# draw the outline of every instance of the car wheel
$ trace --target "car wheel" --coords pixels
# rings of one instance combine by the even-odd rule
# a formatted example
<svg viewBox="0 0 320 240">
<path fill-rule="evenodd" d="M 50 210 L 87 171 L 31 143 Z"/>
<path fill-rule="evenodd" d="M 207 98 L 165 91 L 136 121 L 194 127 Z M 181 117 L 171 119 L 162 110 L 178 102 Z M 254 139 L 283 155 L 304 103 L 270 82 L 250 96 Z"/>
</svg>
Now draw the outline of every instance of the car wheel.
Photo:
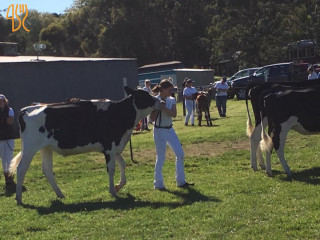
<svg viewBox="0 0 320 240">
<path fill-rule="evenodd" d="M 240 100 L 244 100 L 245 98 L 245 90 L 239 90 L 237 94 L 237 99 Z"/>
</svg>

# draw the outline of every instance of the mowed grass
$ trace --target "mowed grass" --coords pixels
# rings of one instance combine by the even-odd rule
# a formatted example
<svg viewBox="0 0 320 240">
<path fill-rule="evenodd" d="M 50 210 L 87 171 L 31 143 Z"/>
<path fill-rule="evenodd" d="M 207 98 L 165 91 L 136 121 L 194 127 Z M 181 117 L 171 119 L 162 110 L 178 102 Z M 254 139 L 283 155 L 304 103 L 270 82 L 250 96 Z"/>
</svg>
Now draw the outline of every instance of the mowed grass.
<svg viewBox="0 0 320 240">
<path fill-rule="evenodd" d="M 219 118 L 212 101 L 211 112 L 214 126 L 190 127 L 183 126 L 182 107 L 178 102 L 179 115 L 173 124 L 185 150 L 185 170 L 187 180 L 195 182 L 195 186 L 188 189 L 180 189 L 175 186 L 174 156 L 169 149 L 163 171 L 167 191 L 163 192 L 153 190 L 153 174 L 155 158 L 154 144 L 151 131 L 137 132 L 132 138 L 134 158 L 139 164 L 133 164 L 130 160 L 130 152 L 128 146 L 123 155 L 126 161 L 127 185 L 120 191 L 117 199 L 112 198 L 108 192 L 108 179 L 103 154 L 94 153 L 65 157 L 54 154 L 54 170 L 58 185 L 65 195 L 65 199 L 58 199 L 41 171 L 41 161 L 39 153 L 34 158 L 25 179 L 24 185 L 26 189 L 23 193 L 24 206 L 17 206 L 13 195 L 4 191 L 0 192 L 0 238 L 5 239 L 320 239 L 320 206 L 319 201 L 320 183 L 319 136 L 304 136 L 291 132 L 287 141 L 286 156 L 293 173 L 293 179 L 287 179 L 276 155 L 272 155 L 273 178 L 267 177 L 264 171 L 253 172 L 250 167 L 249 142 L 245 134 L 246 126 L 245 101 L 229 100 L 227 118 Z M 20 148 L 20 141 L 16 140 L 16 154 Z M 115 182 L 119 179 L 118 167 Z M 1 177 L 1 185 L 5 181 Z"/>
</svg>

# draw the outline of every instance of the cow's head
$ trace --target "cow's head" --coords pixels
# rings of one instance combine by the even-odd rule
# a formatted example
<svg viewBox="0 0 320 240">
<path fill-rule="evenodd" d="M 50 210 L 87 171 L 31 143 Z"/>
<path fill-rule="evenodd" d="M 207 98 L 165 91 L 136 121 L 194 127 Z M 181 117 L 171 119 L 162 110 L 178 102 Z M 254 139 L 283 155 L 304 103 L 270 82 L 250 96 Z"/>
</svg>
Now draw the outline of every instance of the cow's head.
<svg viewBox="0 0 320 240">
<path fill-rule="evenodd" d="M 147 92 L 143 90 L 134 90 L 126 86 L 124 88 L 127 94 L 133 96 L 134 100 L 134 103 L 137 109 L 142 117 L 141 118 L 145 117 L 149 114 L 154 110 L 158 110 L 161 108 L 161 104 L 159 99 L 153 96 L 152 96 Z"/>
</svg>

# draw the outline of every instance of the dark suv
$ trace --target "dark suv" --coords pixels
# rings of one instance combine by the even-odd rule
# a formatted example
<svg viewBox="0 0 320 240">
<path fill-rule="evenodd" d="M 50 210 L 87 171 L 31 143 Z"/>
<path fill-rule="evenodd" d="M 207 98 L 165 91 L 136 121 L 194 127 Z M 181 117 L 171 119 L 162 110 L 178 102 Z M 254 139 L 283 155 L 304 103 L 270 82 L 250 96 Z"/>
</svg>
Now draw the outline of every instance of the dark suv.
<svg viewBox="0 0 320 240">
<path fill-rule="evenodd" d="M 238 99 L 244 99 L 244 91 L 248 84 L 252 82 L 254 83 L 269 82 L 273 82 L 296 81 L 300 81 L 307 80 L 308 72 L 307 74 L 308 63 L 302 63 L 296 64 L 298 63 L 287 62 L 289 63 L 281 63 L 269 65 L 263 67 L 258 70 L 251 76 L 241 78 L 231 81 L 231 85 L 229 89 L 229 95 L 233 94 L 237 96 Z"/>
</svg>

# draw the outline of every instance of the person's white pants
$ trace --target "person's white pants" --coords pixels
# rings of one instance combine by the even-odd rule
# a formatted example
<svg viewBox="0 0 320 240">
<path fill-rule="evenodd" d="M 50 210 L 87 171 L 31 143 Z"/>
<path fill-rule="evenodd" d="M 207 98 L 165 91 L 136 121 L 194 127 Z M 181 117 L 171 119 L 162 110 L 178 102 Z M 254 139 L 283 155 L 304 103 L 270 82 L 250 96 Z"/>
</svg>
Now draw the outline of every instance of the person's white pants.
<svg viewBox="0 0 320 240">
<path fill-rule="evenodd" d="M 191 124 L 194 124 L 195 112 L 195 101 L 193 100 L 186 100 L 185 103 L 185 105 L 187 112 L 185 120 L 185 123 L 188 124 L 190 117 L 191 119 Z"/>
<path fill-rule="evenodd" d="M 15 140 L 11 139 L 9 140 L 1 140 L 0 143 L 0 156 L 2 160 L 3 171 L 5 172 L 9 172 L 9 169 L 10 163 L 13 157 L 14 141 Z"/>
<path fill-rule="evenodd" d="M 156 158 L 154 178 L 154 187 L 155 189 L 164 187 L 164 183 L 162 173 L 162 168 L 165 160 L 166 152 L 166 145 L 168 144 L 173 151 L 176 157 L 175 169 L 176 171 L 176 180 L 177 186 L 181 186 L 185 183 L 184 164 L 184 153 L 180 142 L 173 128 L 168 129 L 154 128 L 154 138 L 156 149 L 156 154 L 157 154 Z"/>
</svg>

